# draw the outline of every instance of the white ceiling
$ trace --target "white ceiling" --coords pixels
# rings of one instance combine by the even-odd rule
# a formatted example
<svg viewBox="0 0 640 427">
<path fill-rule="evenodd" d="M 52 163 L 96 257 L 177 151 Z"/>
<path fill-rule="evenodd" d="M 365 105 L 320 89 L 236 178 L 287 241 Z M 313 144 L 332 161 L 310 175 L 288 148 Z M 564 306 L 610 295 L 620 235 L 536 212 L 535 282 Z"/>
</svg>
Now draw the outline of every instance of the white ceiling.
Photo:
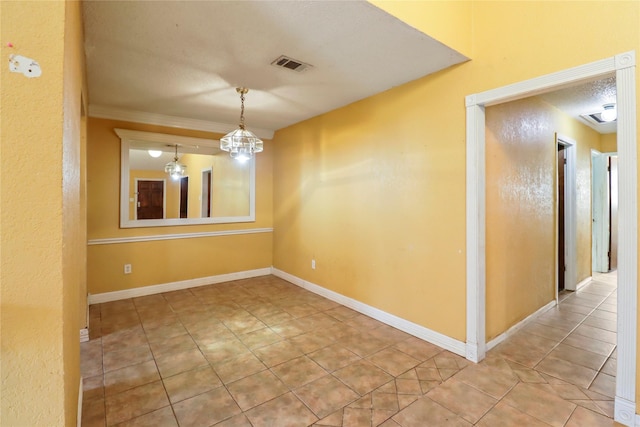
<svg viewBox="0 0 640 427">
<path fill-rule="evenodd" d="M 581 84 L 547 93 L 539 96 L 544 101 L 554 106 L 568 115 L 582 122 L 602 134 L 613 133 L 617 132 L 617 124 L 615 121 L 601 124 L 595 124 L 582 118 L 581 115 L 585 115 L 602 112 L 604 104 L 616 103 L 616 81 L 615 77 L 607 77 L 602 79 Z"/>
<path fill-rule="evenodd" d="M 365 1 L 141 1 L 85 0 L 83 4 L 90 116 L 119 118 L 129 117 L 141 122 L 153 115 L 154 123 L 180 126 L 185 121 L 212 124 L 217 132 L 228 132 L 237 126 L 241 101 L 234 88 L 242 85 L 250 88 L 245 101 L 247 127 L 263 138 L 271 138 L 273 131 L 340 107 L 467 60 L 464 56 Z M 601 111 L 603 103 L 615 102 L 615 78 L 609 78 L 541 95 L 544 100 L 602 133 L 615 132 L 616 123 L 595 126 L 582 120 L 579 115 Z M 269 65 L 282 54 L 314 66 L 301 73 Z"/>
<path fill-rule="evenodd" d="M 464 56 L 365 1 L 84 1 L 85 48 L 88 80 L 90 111 L 140 112 L 216 122 L 234 128 L 239 119 L 240 99 L 234 88 L 241 86 L 251 88 L 245 100 L 247 128 L 265 134 L 348 104 L 467 60 Z M 314 66 L 301 73 L 269 65 L 282 54 Z"/>
</svg>

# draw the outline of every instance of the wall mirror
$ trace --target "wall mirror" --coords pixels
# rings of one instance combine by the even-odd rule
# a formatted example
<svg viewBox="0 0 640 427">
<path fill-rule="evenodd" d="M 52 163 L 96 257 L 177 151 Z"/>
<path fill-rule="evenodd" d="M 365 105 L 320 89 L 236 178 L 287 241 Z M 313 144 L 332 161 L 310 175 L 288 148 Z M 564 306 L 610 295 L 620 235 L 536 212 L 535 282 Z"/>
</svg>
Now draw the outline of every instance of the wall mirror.
<svg viewBox="0 0 640 427">
<path fill-rule="evenodd" d="M 114 129 L 121 140 L 120 217 L 120 228 L 244 222 L 255 222 L 255 157 L 245 162 L 231 159 L 228 154 L 219 149 L 219 141 L 215 140 L 120 129 Z M 177 152 L 178 162 L 186 166 L 185 175 L 174 178 L 164 171 L 166 164 L 174 160 Z"/>
</svg>

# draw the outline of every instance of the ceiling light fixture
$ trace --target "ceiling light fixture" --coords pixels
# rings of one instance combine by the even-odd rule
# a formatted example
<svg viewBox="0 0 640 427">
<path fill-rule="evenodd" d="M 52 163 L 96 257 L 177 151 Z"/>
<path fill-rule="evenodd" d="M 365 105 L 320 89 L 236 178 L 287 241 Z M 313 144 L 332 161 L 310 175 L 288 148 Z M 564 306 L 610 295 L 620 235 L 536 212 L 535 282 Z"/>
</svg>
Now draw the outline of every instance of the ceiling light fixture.
<svg viewBox="0 0 640 427">
<path fill-rule="evenodd" d="M 175 148 L 175 155 L 174 160 L 166 164 L 165 169 L 165 173 L 168 173 L 172 179 L 176 180 L 185 175 L 187 166 L 178 162 L 178 146 L 176 143 Z"/>
<path fill-rule="evenodd" d="M 229 152 L 231 157 L 240 161 L 245 161 L 251 159 L 255 153 L 263 151 L 263 141 L 256 136 L 250 131 L 245 129 L 244 118 L 244 95 L 248 92 L 248 88 L 240 87 L 235 90 L 240 94 L 241 104 L 241 108 L 239 128 L 225 135 L 220 141 L 220 149 Z"/>
<path fill-rule="evenodd" d="M 160 150 L 150 150 L 152 149 L 148 150 L 148 153 L 151 157 L 156 158 L 160 157 L 162 155 L 162 151 Z"/>
<path fill-rule="evenodd" d="M 603 106 L 603 110 L 600 115 L 601 119 L 605 122 L 609 122 L 614 121 L 617 119 L 617 113 L 616 106 L 613 102 L 609 104 L 604 104 Z"/>
</svg>

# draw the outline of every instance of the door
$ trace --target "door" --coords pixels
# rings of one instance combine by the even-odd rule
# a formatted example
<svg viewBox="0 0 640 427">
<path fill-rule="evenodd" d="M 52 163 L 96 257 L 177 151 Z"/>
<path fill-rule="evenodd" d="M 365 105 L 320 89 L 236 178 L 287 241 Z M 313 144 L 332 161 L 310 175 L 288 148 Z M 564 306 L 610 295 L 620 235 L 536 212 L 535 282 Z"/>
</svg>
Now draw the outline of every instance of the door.
<svg viewBox="0 0 640 427">
<path fill-rule="evenodd" d="M 202 172 L 202 177 L 201 210 L 201 217 L 206 218 L 211 217 L 211 184 L 212 170 L 206 170 Z"/>
<path fill-rule="evenodd" d="M 188 177 L 182 177 L 180 180 L 180 218 L 187 218 L 188 210 Z"/>
<path fill-rule="evenodd" d="M 617 156 L 609 156 L 609 163 L 608 173 L 609 179 L 609 202 L 610 224 L 609 259 L 609 270 L 611 271 L 617 269 L 617 258 L 618 236 L 618 160 Z"/>
<path fill-rule="evenodd" d="M 557 214 L 558 228 L 558 246 L 557 250 L 558 258 L 557 268 L 558 274 L 558 291 L 561 291 L 565 289 L 566 256 L 565 231 L 565 204 L 566 170 L 566 155 L 565 146 L 561 145 L 558 145 L 558 158 L 557 162 L 558 178 L 557 187 L 558 185 L 558 210 Z"/>
<path fill-rule="evenodd" d="M 592 270 L 596 272 L 606 273 L 609 269 L 609 251 L 610 237 L 609 233 L 610 227 L 609 190 L 608 168 L 607 155 L 592 150 Z"/>
<path fill-rule="evenodd" d="M 160 180 L 137 180 L 137 219 L 164 219 L 164 181 Z"/>
</svg>

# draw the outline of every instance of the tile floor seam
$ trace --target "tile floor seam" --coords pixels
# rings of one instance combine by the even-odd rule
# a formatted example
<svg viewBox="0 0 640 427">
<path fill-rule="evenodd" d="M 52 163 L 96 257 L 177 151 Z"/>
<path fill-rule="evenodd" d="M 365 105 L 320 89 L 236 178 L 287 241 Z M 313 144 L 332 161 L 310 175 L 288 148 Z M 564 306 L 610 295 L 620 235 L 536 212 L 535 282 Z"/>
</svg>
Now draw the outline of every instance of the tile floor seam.
<svg viewBox="0 0 640 427">
<path fill-rule="evenodd" d="M 573 327 L 565 337 L 553 346 L 537 364 L 533 367 L 534 369 L 554 350 L 561 344 L 565 341 L 568 336 L 575 332 L 578 327 L 582 325 L 587 318 L 604 302 L 602 302 L 595 307 L 587 314 L 583 318 L 574 328 Z M 542 315 L 548 312 L 548 310 L 543 313 L 539 313 Z M 557 308 L 560 304 L 558 302 L 556 306 Z M 565 300 L 571 297 L 570 294 Z M 550 310 L 554 308 L 550 308 Z M 592 337 L 587 337 L 590 338 Z"/>
<path fill-rule="evenodd" d="M 460 360 L 453 355 L 442 349 L 438 351 L 437 347 L 424 349 L 425 353 L 430 356 L 423 361 L 422 357 L 418 358 L 413 356 L 412 353 L 404 350 L 410 350 L 414 344 L 419 344 L 419 341 L 404 345 L 398 348 L 395 346 L 415 338 L 409 335 L 404 336 L 396 334 L 393 329 L 384 330 L 384 325 L 372 319 L 364 317 L 360 314 L 356 312 L 351 313 L 351 309 L 345 309 L 344 306 L 328 305 L 324 300 L 305 292 L 298 292 L 296 288 L 292 288 L 287 282 L 272 279 L 273 288 L 278 290 L 277 297 L 272 297 L 270 301 L 277 301 L 280 303 L 279 307 L 284 308 L 291 308 L 291 313 L 303 313 L 305 309 L 292 309 L 295 307 L 304 305 L 312 307 L 313 310 L 297 317 L 286 320 L 280 320 L 270 325 L 264 322 L 254 314 L 250 307 L 259 304 L 271 304 L 268 299 L 264 299 L 262 295 L 266 293 L 261 288 L 264 283 L 245 281 L 236 281 L 239 283 L 230 283 L 223 287 L 219 287 L 215 285 L 211 285 L 207 288 L 213 291 L 207 295 L 224 295 L 224 298 L 220 298 L 220 301 L 214 301 L 214 297 L 208 300 L 214 302 L 201 303 L 202 299 L 202 294 L 191 288 L 183 291 L 177 291 L 174 293 L 164 293 L 160 295 L 163 301 L 163 306 L 168 307 L 171 313 L 170 318 L 175 318 L 175 321 L 183 327 L 186 332 L 185 336 L 187 336 L 194 346 L 193 348 L 202 359 L 207 369 L 210 369 L 220 383 L 219 385 L 210 385 L 214 388 L 207 391 L 197 393 L 185 399 L 179 401 L 173 402 L 169 398 L 169 389 L 164 381 L 187 372 L 192 372 L 198 369 L 204 369 L 203 366 L 188 367 L 182 372 L 174 373 L 165 377 L 159 375 L 158 381 L 162 381 L 162 389 L 165 397 L 169 403 L 161 408 L 155 409 L 150 412 L 145 412 L 145 414 L 138 414 L 132 420 L 141 417 L 145 417 L 150 414 L 161 409 L 166 409 L 166 406 L 171 406 L 171 415 L 176 423 L 178 420 L 178 414 L 175 409 L 177 405 L 189 399 L 203 395 L 217 389 L 223 390 L 229 398 L 239 410 L 240 412 L 227 416 L 224 419 L 215 421 L 215 425 L 223 423 L 234 417 L 238 416 L 237 420 L 246 423 L 242 425 L 255 425 L 246 415 L 250 410 L 254 415 L 257 414 L 256 408 L 281 398 L 291 393 L 288 399 L 293 398 L 300 405 L 299 408 L 304 408 L 317 419 L 312 423 L 320 425 L 319 422 L 322 418 L 312 410 L 310 405 L 305 402 L 296 392 L 302 388 L 307 386 L 315 380 L 301 384 L 298 383 L 306 381 L 303 373 L 300 379 L 291 379 L 291 385 L 283 380 L 287 377 L 280 377 L 276 372 L 278 367 L 298 358 L 304 357 L 308 361 L 318 366 L 324 374 L 319 378 L 329 377 L 336 381 L 356 396 L 352 398 L 346 403 L 341 405 L 338 409 L 332 410 L 328 416 L 338 411 L 343 418 L 340 422 L 342 426 L 347 426 L 346 422 L 350 419 L 352 422 L 355 418 L 348 418 L 345 412 L 349 412 L 349 417 L 359 416 L 357 414 L 361 408 L 355 407 L 350 407 L 357 401 L 368 396 L 372 399 L 376 391 L 392 383 L 394 388 L 393 393 L 399 409 L 389 412 L 379 412 L 386 410 L 381 409 L 377 412 L 373 405 L 373 401 L 369 402 L 369 409 L 367 411 L 368 425 L 376 425 L 380 423 L 391 425 L 398 424 L 392 419 L 397 415 L 406 409 L 410 408 L 413 404 L 422 399 L 428 399 L 440 407 L 449 411 L 447 406 L 434 401 L 427 396 L 430 391 L 442 386 L 444 384 L 451 383 L 450 378 L 455 378 L 459 381 L 456 376 L 462 372 L 468 371 L 471 366 L 478 366 L 469 364 Z M 193 316 L 189 315 L 189 306 L 192 302 L 187 300 L 190 298 L 195 298 L 197 303 L 206 308 L 202 310 L 202 313 L 206 313 L 206 317 L 210 316 L 223 326 L 229 333 L 231 338 L 239 343 L 238 347 L 244 349 L 239 352 L 231 353 L 227 356 L 225 356 L 220 360 L 224 362 L 244 357 L 240 355 L 246 351 L 247 357 L 256 358 L 259 363 L 264 364 L 263 369 L 258 372 L 263 372 L 267 371 L 271 377 L 276 379 L 279 384 L 283 386 L 283 390 L 276 392 L 279 394 L 253 406 L 242 409 L 238 401 L 231 392 L 229 386 L 233 383 L 249 377 L 253 373 L 244 374 L 239 378 L 226 382 L 222 381 L 221 372 L 214 367 L 214 364 L 220 368 L 220 363 L 215 363 L 206 356 L 204 349 L 196 339 L 195 330 L 193 324 L 199 322 L 197 315 Z M 98 330 L 99 337 L 95 340 L 100 340 L 98 346 L 101 351 L 95 353 L 100 359 L 101 364 L 103 368 L 99 374 L 102 381 L 102 386 L 96 383 L 103 391 L 102 397 L 96 397 L 91 401 L 98 403 L 98 406 L 106 418 L 106 409 L 107 397 L 104 393 L 105 387 L 104 383 L 105 375 L 112 372 L 116 372 L 118 370 L 112 370 L 108 372 L 104 371 L 104 353 L 102 337 L 118 332 L 121 329 L 128 329 L 130 321 L 129 320 L 121 322 L 114 321 L 121 312 L 126 313 L 128 309 L 126 308 L 128 304 L 135 310 L 138 323 L 142 328 L 152 360 L 153 359 L 156 372 L 160 375 L 160 366 L 158 357 L 166 356 L 169 357 L 174 354 L 180 352 L 180 340 L 176 340 L 176 349 L 172 348 L 173 343 L 164 347 L 156 345 L 154 345 L 155 351 L 151 348 L 151 344 L 149 332 L 153 330 L 144 327 L 145 323 L 155 324 L 155 321 L 149 321 L 148 316 L 142 314 L 144 310 L 138 310 L 143 306 L 139 303 L 143 301 L 132 297 L 128 302 L 120 304 L 104 305 L 105 309 L 109 308 L 109 318 L 104 317 L 105 323 L 105 336 Z M 372 330 L 379 331 L 371 336 L 382 345 L 372 352 L 363 348 L 357 351 L 363 355 L 358 354 L 354 354 L 347 348 L 340 346 L 347 352 L 351 353 L 356 359 L 351 361 L 344 365 L 330 372 L 311 357 L 312 354 L 337 344 L 343 337 L 352 336 L 366 339 Z M 270 345 L 270 343 L 260 346 L 256 346 L 250 345 L 250 341 L 245 341 L 250 337 L 246 334 L 259 330 L 266 330 L 277 336 L 280 343 L 287 343 L 291 348 L 295 348 L 298 355 L 292 357 L 288 355 L 286 360 L 282 360 L 272 366 L 266 365 L 258 355 L 258 349 Z M 361 390 L 364 394 L 359 393 L 336 375 L 340 370 L 357 363 L 364 363 L 377 370 L 374 371 L 389 377 L 390 381 L 376 387 L 371 390 L 364 393 L 365 387 L 367 390 L 369 386 L 364 386 Z M 570 414 L 564 423 L 564 426 L 571 421 L 575 416 L 578 419 L 585 416 L 584 413 L 590 413 L 599 416 L 600 413 L 605 414 L 606 417 L 610 417 L 611 403 L 606 404 L 606 402 L 611 402 L 610 397 L 594 391 L 584 398 L 590 399 L 582 404 L 586 406 L 588 402 L 592 402 L 590 407 L 580 405 L 560 396 L 557 391 L 553 394 L 566 402 L 571 402 L 573 406 Z M 431 385 L 424 385 L 419 377 L 415 378 L 421 386 L 417 395 L 409 394 L 402 394 L 401 390 L 396 388 L 397 382 L 401 377 L 409 375 L 413 372 L 415 377 L 416 369 L 422 365 L 427 369 L 433 369 L 426 363 L 430 361 L 433 368 L 437 370 L 440 380 L 435 386 Z M 495 398 L 477 386 L 473 384 L 462 383 L 474 390 L 492 399 L 486 403 L 491 403 L 487 409 L 479 417 L 477 408 L 470 413 L 476 414 L 472 416 L 475 421 L 474 425 L 482 422 L 485 418 L 488 420 L 487 416 L 491 413 L 500 413 L 498 406 L 501 402 L 514 410 L 525 415 L 527 415 L 515 406 L 508 404 L 504 399 L 520 384 L 526 384 L 518 377 L 515 383 L 511 385 L 503 392 L 501 398 Z M 319 314 L 324 314 L 329 317 L 331 317 L 336 321 L 334 325 L 342 325 L 336 331 L 340 330 L 339 334 L 346 333 L 337 338 L 325 341 L 321 340 L 314 341 L 313 337 L 309 335 L 309 339 L 301 338 L 295 342 L 295 338 L 303 335 L 312 334 L 323 326 L 313 326 L 316 321 L 322 321 L 318 318 L 313 319 L 309 318 Z M 569 336 L 579 327 L 585 323 L 603 304 L 613 305 L 611 301 L 611 297 L 615 292 L 615 290 L 608 292 L 607 296 L 599 295 L 600 291 L 598 287 L 592 289 L 597 292 L 593 298 L 602 297 L 602 301 L 586 314 L 576 313 L 574 314 L 581 315 L 580 322 L 567 333 L 561 340 L 557 340 L 548 352 L 544 353 L 543 358 L 534 365 L 533 368 L 527 368 L 523 365 L 520 369 L 525 369 L 537 372 L 536 368 L 540 365 L 541 361 L 548 357 L 560 344 L 564 343 Z M 598 388 L 600 392 L 605 391 L 609 380 L 605 379 L 605 373 L 603 370 L 605 365 L 611 365 L 610 361 L 613 360 L 612 356 L 616 350 L 614 345 L 607 351 L 608 355 L 602 355 L 604 361 L 600 365 L 596 372 L 596 376 L 590 381 L 589 388 L 593 385 L 595 380 L 602 374 L 603 380 L 600 381 Z M 241 323 L 232 329 L 228 326 L 229 322 L 225 323 L 224 320 L 226 317 L 225 312 L 232 316 L 239 315 L 239 317 L 234 317 L 234 322 L 243 322 L 236 319 L 249 319 L 248 328 L 252 327 L 251 319 L 256 319 L 261 322 L 265 326 L 255 330 L 246 329 Z M 294 328 L 289 330 L 283 329 L 281 332 L 285 331 L 283 335 L 278 334 L 273 327 L 274 326 L 289 322 L 297 322 L 302 319 L 302 321 L 299 326 L 304 324 L 303 331 L 292 334 L 288 332 L 295 332 Z M 395 368 L 391 366 L 387 360 L 385 363 L 385 357 L 392 357 L 395 353 L 399 356 L 398 363 L 402 366 L 403 370 L 395 375 L 388 371 L 389 368 L 395 372 Z M 236 300 L 238 304 L 234 303 L 236 308 L 230 312 L 223 309 L 217 311 L 213 308 L 218 304 L 224 305 Z M 519 363 L 512 364 L 513 363 L 509 358 L 505 358 L 498 353 L 498 360 L 503 360 L 503 363 L 507 362 L 511 364 L 511 369 L 518 369 Z M 401 355 L 405 355 L 409 358 L 413 358 L 417 364 L 405 370 L 405 362 L 410 364 L 414 362 L 407 362 Z M 102 317 L 105 312 L 99 308 L 92 311 L 95 317 L 99 318 L 99 322 L 102 323 Z M 593 326 L 586 324 L 592 328 L 605 331 L 609 331 L 599 326 L 607 326 L 606 322 L 592 322 L 600 325 L 598 326 Z M 378 358 L 382 363 L 381 367 L 372 361 L 377 353 L 383 353 Z M 546 373 L 547 377 L 541 379 L 547 383 L 554 378 L 558 378 Z M 124 369 L 127 367 L 143 364 L 147 362 L 139 362 L 132 365 L 126 365 L 118 369 Z M 336 309 L 343 309 L 333 312 L 338 317 L 333 317 L 328 312 Z M 407 404 L 397 400 L 402 396 L 406 396 L 404 402 L 412 402 Z M 470 420 L 461 415 L 456 411 L 453 412 L 458 414 L 460 420 Z M 592 338 L 588 335 L 583 338 L 599 341 L 597 338 Z M 606 399 L 599 405 L 594 402 L 601 402 L 593 399 Z M 456 367 L 453 376 L 449 371 L 453 369 L 455 364 Z M 152 300 L 148 300 L 150 308 L 154 304 Z M 588 333 L 594 329 L 584 329 L 583 332 Z M 167 409 L 162 416 L 170 416 Z M 607 378 L 612 377 L 616 377 L 609 374 L 610 370 L 606 374 Z M 544 326 L 554 328 L 553 324 L 546 325 L 540 324 Z M 291 370 L 295 366 L 307 366 L 303 364 L 297 365 L 293 364 Z M 284 369 L 279 371 L 284 375 L 287 371 Z M 164 315 L 160 313 L 157 319 L 161 319 Z M 404 388 L 405 392 L 415 393 L 415 391 L 410 391 Z M 291 323 L 292 327 L 296 327 L 297 323 Z M 162 325 L 163 321 L 159 320 L 157 324 Z M 606 307 L 605 311 L 609 313 L 608 309 L 613 307 Z M 297 377 L 294 369 L 292 376 Z M 143 317 L 147 320 L 144 324 L 142 321 Z M 268 410 L 273 412 L 273 405 Z M 535 334 L 527 334 L 527 336 L 535 336 Z M 534 416 L 534 418 L 542 422 L 538 417 Z M 578 334 L 577 337 L 583 337 L 583 335 Z M 498 367 L 500 365 L 486 365 Z M 589 390 L 583 388 L 578 386 L 582 390 Z M 234 300 L 233 295 L 238 295 Z M 573 313 L 572 311 L 565 311 L 568 313 Z M 131 315 L 125 315 L 130 319 Z M 323 306 L 329 308 L 318 308 Z M 369 325 L 373 328 L 367 329 Z M 350 372 L 357 372 L 357 370 L 353 370 Z M 583 366 L 577 363 L 576 366 Z M 573 384 L 570 381 L 566 384 Z M 382 367 L 387 365 L 387 369 Z M 129 388 L 122 391 L 131 390 Z M 145 420 L 150 420 L 148 416 Z M 189 323 L 190 327 L 185 326 Z M 98 414 L 101 411 L 98 408 Z M 343 377 L 348 378 L 344 374 Z M 446 376 L 446 380 L 442 381 Z M 566 382 L 560 378 L 559 380 Z M 224 338 L 219 339 L 224 341 Z M 422 352 L 423 347 L 420 347 Z M 272 416 L 275 413 L 271 412 Z M 214 314 L 216 312 L 221 314 Z M 389 392 L 382 392 L 383 394 Z M 579 408 L 581 412 L 578 413 Z M 544 341 L 538 341 L 541 343 Z M 573 346 L 566 344 L 571 347 Z M 370 346 L 369 348 L 374 348 Z M 380 418 L 375 418 L 377 416 Z M 392 420 L 392 422 L 387 421 Z"/>
</svg>

